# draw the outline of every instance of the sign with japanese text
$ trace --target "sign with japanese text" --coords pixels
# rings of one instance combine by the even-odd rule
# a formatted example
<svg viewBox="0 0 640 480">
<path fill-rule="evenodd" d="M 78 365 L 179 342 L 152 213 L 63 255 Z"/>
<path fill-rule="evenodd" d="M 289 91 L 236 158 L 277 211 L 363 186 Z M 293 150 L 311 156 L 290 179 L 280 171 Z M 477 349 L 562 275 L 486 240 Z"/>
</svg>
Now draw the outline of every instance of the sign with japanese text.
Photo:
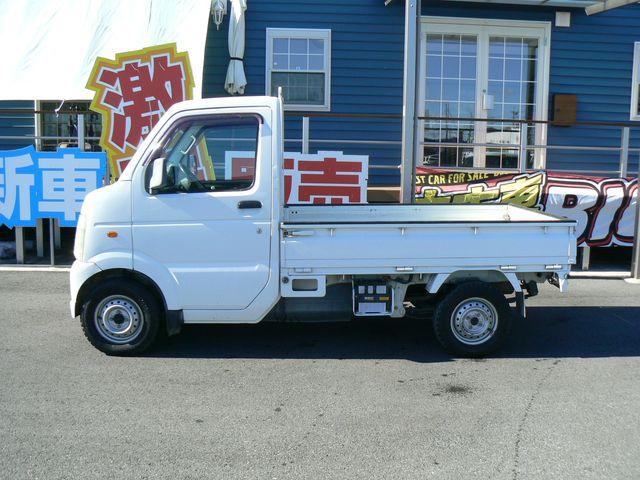
<svg viewBox="0 0 640 480">
<path fill-rule="evenodd" d="M 305 154 L 297 152 L 285 152 L 283 169 L 284 181 L 284 193 L 285 203 L 290 205 L 303 204 L 350 204 L 367 203 L 368 167 L 368 156 L 358 155 L 345 155 L 340 151 L 328 152 L 321 151 L 316 154 Z M 225 159 L 225 179 L 233 179 L 252 178 L 254 174 L 255 162 L 255 152 L 249 151 L 227 151 Z"/>
<path fill-rule="evenodd" d="M 194 85 L 188 53 L 178 52 L 176 44 L 166 44 L 118 54 L 114 60 L 98 57 L 95 63 L 87 87 L 95 92 L 90 109 L 101 114 L 103 123 L 100 145 L 107 153 L 109 157 L 111 176 L 119 177 L 138 147 L 168 108 L 174 104 L 192 98 Z"/>
<path fill-rule="evenodd" d="M 368 156 L 358 155 L 345 155 L 341 152 L 321 152 L 314 154 L 284 154 L 284 181 L 286 204 L 348 204 L 367 203 L 368 165 Z"/>
<path fill-rule="evenodd" d="M 10 227 L 19 226 L 35 226 L 37 218 L 57 218 L 62 226 L 75 226 L 85 195 L 102 185 L 106 169 L 106 154 L 102 152 L 85 152 L 77 148 L 61 149 L 55 152 L 37 152 L 32 145 L 18 150 L 0 151 L 0 223 Z"/>
<path fill-rule="evenodd" d="M 416 172 L 416 202 L 436 204 L 451 203 L 459 204 L 472 203 L 510 203 L 539 210 L 577 220 L 578 245 L 592 247 L 618 245 L 632 246 L 638 187 L 637 178 L 608 178 L 548 171 L 536 171 L 524 173 L 468 172 L 423 168 L 418 168 Z"/>
</svg>

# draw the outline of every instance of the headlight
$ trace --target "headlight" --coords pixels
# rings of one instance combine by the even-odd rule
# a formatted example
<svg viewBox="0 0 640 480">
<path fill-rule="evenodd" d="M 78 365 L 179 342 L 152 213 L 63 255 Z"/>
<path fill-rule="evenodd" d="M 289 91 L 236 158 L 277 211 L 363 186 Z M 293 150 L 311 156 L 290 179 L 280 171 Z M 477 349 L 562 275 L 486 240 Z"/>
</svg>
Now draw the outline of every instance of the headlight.
<svg viewBox="0 0 640 480">
<path fill-rule="evenodd" d="M 76 260 L 81 261 L 83 260 L 85 235 L 86 231 L 85 226 L 85 218 L 81 213 L 79 216 L 78 223 L 76 229 L 74 247 L 73 253 Z"/>
</svg>

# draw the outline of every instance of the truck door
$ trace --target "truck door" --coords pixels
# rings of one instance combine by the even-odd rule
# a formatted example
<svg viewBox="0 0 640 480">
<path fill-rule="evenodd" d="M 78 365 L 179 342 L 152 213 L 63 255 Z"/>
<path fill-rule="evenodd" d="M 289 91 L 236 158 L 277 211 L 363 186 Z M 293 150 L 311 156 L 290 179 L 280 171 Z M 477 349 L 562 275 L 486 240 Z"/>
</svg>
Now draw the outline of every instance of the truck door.
<svg viewBox="0 0 640 480">
<path fill-rule="evenodd" d="M 247 308 L 267 285 L 270 276 L 272 179 L 271 174 L 271 133 L 265 120 L 272 114 L 268 108 L 257 108 L 255 113 L 233 113 L 233 109 L 226 109 L 225 113 L 185 115 L 172 122 L 170 127 L 163 133 L 153 153 L 145 163 L 137 185 L 133 184 L 133 237 L 134 267 L 167 269 L 177 285 L 181 305 L 184 310 L 237 310 Z M 161 188 L 150 188 L 155 162 L 161 162 L 164 175 Z"/>
</svg>

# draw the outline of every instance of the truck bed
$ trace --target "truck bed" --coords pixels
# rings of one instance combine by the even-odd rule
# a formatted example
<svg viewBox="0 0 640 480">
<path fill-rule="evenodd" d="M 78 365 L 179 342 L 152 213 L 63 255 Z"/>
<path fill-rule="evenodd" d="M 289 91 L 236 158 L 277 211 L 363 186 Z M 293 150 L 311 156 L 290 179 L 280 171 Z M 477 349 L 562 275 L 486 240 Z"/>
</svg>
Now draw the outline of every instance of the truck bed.
<svg viewBox="0 0 640 480">
<path fill-rule="evenodd" d="M 567 271 L 575 260 L 575 221 L 533 210 L 510 205 L 395 205 L 285 206 L 281 227 L 283 237 L 282 248 L 283 268 L 291 274 L 305 273 L 318 275 L 339 274 L 396 273 L 400 272 L 429 273 L 449 272 L 464 269 L 485 269 L 533 272 L 549 271 L 549 266 L 553 265 L 555 271 Z"/>
</svg>

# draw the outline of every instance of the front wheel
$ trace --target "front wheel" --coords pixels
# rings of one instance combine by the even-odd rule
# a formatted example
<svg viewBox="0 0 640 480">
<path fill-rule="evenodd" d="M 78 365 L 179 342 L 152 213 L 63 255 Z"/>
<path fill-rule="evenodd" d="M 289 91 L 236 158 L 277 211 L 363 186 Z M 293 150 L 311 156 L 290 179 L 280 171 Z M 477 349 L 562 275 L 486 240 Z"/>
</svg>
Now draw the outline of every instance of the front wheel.
<svg viewBox="0 0 640 480">
<path fill-rule="evenodd" d="M 155 298 L 149 291 L 142 286 L 126 279 L 111 279 L 97 286 L 89 296 L 82 309 L 81 316 L 81 324 L 86 337 L 94 347 L 105 353 L 112 355 L 124 355 L 141 353 L 152 344 L 158 334 L 160 322 L 161 311 Z"/>
<path fill-rule="evenodd" d="M 494 351 L 501 346 L 510 331 L 513 315 L 507 301 L 501 292 L 489 284 L 481 282 L 468 282 L 457 286 L 445 296 L 436 308 L 433 320 L 434 331 L 438 340 L 447 351 L 457 355 L 469 357 L 477 357 L 486 355 Z"/>
</svg>

